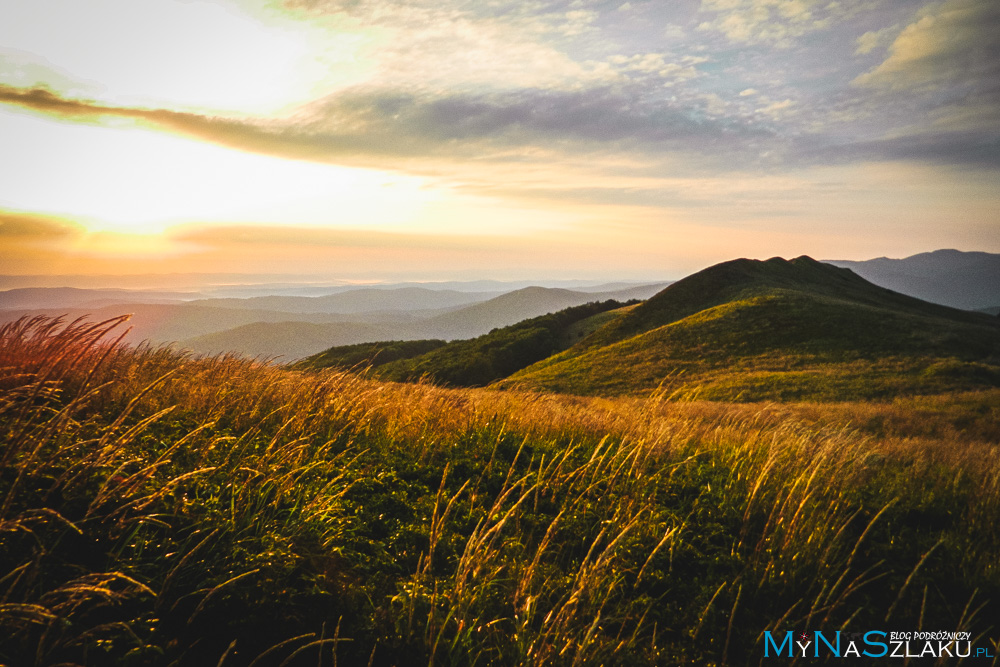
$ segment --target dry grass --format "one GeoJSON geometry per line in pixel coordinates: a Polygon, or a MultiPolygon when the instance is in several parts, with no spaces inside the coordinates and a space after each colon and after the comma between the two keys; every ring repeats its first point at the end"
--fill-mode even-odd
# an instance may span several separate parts
{"type": "Polygon", "coordinates": [[[1,659],[16,664],[313,664],[317,661],[383,664],[757,664],[764,631],[794,628],[864,630],[892,624],[989,632],[1000,592],[1000,459],[996,456],[1000,392],[885,403],[743,405],[671,400],[666,390],[649,399],[605,399],[383,383],[341,372],[296,372],[231,357],[189,359],[164,349],[122,347],[113,340],[119,320],[96,324],[23,320],[0,329],[0,546],[1,659]]]}

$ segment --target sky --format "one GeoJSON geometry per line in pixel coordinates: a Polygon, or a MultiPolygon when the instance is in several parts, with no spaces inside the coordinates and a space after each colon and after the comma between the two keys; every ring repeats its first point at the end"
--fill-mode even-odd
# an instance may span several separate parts
{"type": "Polygon", "coordinates": [[[587,0],[0,0],[0,274],[162,274],[192,272],[297,275],[349,280],[408,280],[562,278],[671,279],[734,257],[811,256],[821,259],[900,257],[941,248],[1000,252],[1000,4],[994,0],[694,0],[602,2],[587,0]]]}

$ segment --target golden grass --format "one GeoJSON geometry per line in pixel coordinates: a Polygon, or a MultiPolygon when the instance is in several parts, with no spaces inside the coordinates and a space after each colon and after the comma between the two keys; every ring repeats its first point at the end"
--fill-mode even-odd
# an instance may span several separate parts
{"type": "Polygon", "coordinates": [[[95,324],[34,319],[0,328],[0,425],[3,435],[0,537],[6,550],[0,577],[0,624],[13,632],[0,649],[9,659],[30,648],[36,661],[74,660],[101,645],[113,656],[137,650],[150,665],[162,654],[181,661],[311,660],[337,654],[387,664],[417,656],[424,663],[582,664],[642,662],[757,662],[763,632],[791,627],[856,628],[855,622],[961,623],[985,632],[996,602],[979,598],[1000,591],[997,551],[1000,516],[1000,457],[996,456],[1000,391],[918,398],[880,404],[735,404],[672,400],[666,389],[647,399],[586,398],[513,391],[440,389],[426,384],[387,384],[344,372],[299,372],[228,356],[194,360],[166,349],[122,347],[112,335],[120,320],[95,324]],[[101,543],[99,562],[84,564],[59,547],[73,535],[101,543]],[[235,607],[247,617],[212,629],[213,640],[198,632],[235,607]],[[371,521],[386,521],[389,538],[372,531],[371,521]],[[936,593],[931,587],[946,572],[950,583],[936,593]],[[337,600],[315,608],[308,595],[337,600]]]}

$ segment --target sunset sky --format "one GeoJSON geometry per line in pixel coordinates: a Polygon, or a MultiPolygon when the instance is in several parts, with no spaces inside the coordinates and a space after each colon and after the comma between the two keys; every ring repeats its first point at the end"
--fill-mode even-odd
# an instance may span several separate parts
{"type": "Polygon", "coordinates": [[[99,274],[225,272],[371,280],[483,278],[673,278],[730,258],[808,255],[826,259],[899,257],[940,248],[1000,252],[1000,3],[995,0],[683,0],[641,2],[462,0],[0,0],[0,274],[99,274]]]}

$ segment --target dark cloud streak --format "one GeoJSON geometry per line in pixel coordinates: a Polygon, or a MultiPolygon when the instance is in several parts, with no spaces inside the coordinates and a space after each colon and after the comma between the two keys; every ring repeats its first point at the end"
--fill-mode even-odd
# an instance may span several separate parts
{"type": "Polygon", "coordinates": [[[211,142],[243,150],[296,159],[393,167],[393,158],[430,157],[461,160],[501,159],[520,150],[555,147],[569,154],[615,151],[636,151],[640,153],[685,152],[705,163],[719,159],[719,166],[751,163],[757,159],[756,144],[772,142],[776,135],[765,128],[705,117],[702,109],[682,108],[665,101],[643,100],[628,92],[606,88],[577,91],[525,90],[488,94],[456,94],[439,97],[384,91],[355,91],[333,96],[304,108],[288,119],[262,122],[230,119],[159,109],[121,108],[62,98],[45,89],[20,89],[0,85],[0,101],[57,116],[76,119],[109,116],[132,119],[211,142]],[[703,150],[710,145],[715,154],[703,150]]]}
{"type": "Polygon", "coordinates": [[[839,164],[893,161],[919,162],[939,165],[1000,170],[1000,137],[984,137],[981,132],[967,131],[917,135],[844,144],[804,150],[799,157],[804,164],[839,164]]]}

